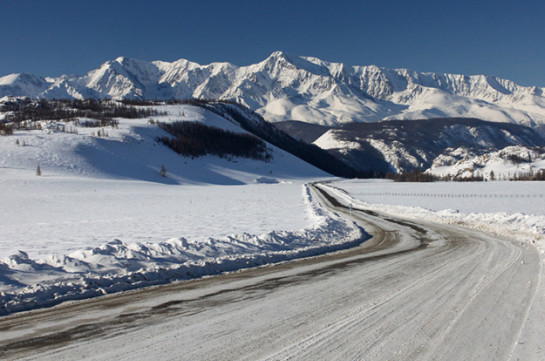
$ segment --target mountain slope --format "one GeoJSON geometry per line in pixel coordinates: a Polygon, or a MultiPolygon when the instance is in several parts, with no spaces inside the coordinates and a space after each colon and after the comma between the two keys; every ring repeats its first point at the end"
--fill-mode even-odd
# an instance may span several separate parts
{"type": "Polygon", "coordinates": [[[201,106],[214,112],[238,124],[244,129],[287,152],[322,170],[336,176],[351,178],[356,177],[366,177],[370,176],[369,169],[360,170],[359,167],[354,167],[347,164],[342,160],[317,146],[295,138],[274,126],[265,120],[258,114],[239,104],[222,102],[196,102],[201,106]]]}
{"type": "Polygon", "coordinates": [[[325,125],[335,125],[352,122],[374,122],[387,119],[425,119],[443,117],[472,117],[490,121],[516,123],[542,129],[545,124],[545,104],[544,89],[537,87],[522,87],[509,80],[483,75],[461,75],[417,72],[404,69],[390,69],[373,66],[349,66],[339,63],[326,62],[316,58],[296,56],[276,51],[260,63],[240,67],[227,63],[216,63],[201,65],[182,59],[171,63],[158,61],[149,62],[119,57],[82,76],[62,76],[58,78],[41,78],[25,74],[11,75],[0,78],[0,97],[7,95],[52,98],[158,99],[162,100],[196,98],[234,100],[256,111],[268,121],[296,120],[325,125]]]}
{"type": "MultiPolygon", "coordinates": [[[[464,154],[470,157],[480,156],[512,146],[533,147],[545,147],[545,139],[534,130],[520,125],[489,122],[468,118],[443,118],[441,119],[426,119],[407,121],[388,121],[376,123],[352,123],[332,128],[318,127],[314,126],[314,137],[307,139],[341,159],[351,166],[361,171],[392,172],[403,172],[446,165],[446,158],[453,164],[464,159],[464,154]],[[443,163],[438,162],[443,158],[443,163]]],[[[309,127],[306,123],[290,122],[286,124],[277,122],[278,127],[296,135],[309,127]]],[[[539,153],[544,150],[534,150],[539,153]]]]}
{"type": "Polygon", "coordinates": [[[113,126],[90,126],[85,123],[96,122],[82,117],[71,121],[59,120],[37,120],[26,130],[15,129],[12,136],[0,136],[0,167],[3,177],[10,177],[24,174],[34,176],[39,165],[44,176],[80,177],[125,179],[172,184],[210,184],[233,185],[266,181],[271,182],[280,182],[286,179],[292,179],[329,176],[329,175],[271,144],[267,144],[267,152],[272,158],[266,161],[230,156],[221,157],[210,155],[199,157],[182,157],[158,141],[159,137],[171,136],[155,124],[158,121],[168,123],[184,121],[201,123],[206,126],[219,128],[236,133],[249,133],[237,123],[224,118],[209,110],[190,105],[158,105],[158,115],[138,119],[116,118],[118,122],[113,126]],[[168,177],[161,177],[160,170],[162,165],[166,168],[168,177]]]}

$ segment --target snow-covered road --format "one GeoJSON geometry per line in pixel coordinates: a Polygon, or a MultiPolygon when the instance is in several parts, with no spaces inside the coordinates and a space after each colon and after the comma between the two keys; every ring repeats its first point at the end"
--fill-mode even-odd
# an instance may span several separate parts
{"type": "Polygon", "coordinates": [[[540,349],[539,339],[524,329],[539,311],[536,294],[541,294],[539,253],[533,247],[454,226],[410,221],[363,210],[342,208],[330,195],[322,199],[337,211],[357,220],[374,237],[359,247],[318,257],[242,271],[225,275],[113,295],[0,318],[0,355],[3,359],[100,360],[129,360],[150,359],[173,360],[283,360],[288,359],[337,360],[545,360],[545,350],[540,349]]]}

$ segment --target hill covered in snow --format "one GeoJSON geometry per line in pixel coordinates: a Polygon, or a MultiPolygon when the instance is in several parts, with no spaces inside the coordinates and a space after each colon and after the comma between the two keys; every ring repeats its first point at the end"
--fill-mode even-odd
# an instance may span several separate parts
{"type": "Polygon", "coordinates": [[[316,58],[291,55],[283,52],[275,52],[261,62],[247,66],[238,66],[228,63],[216,63],[202,65],[183,59],[170,63],[161,61],[148,62],[121,57],[106,63],[82,76],[64,75],[57,78],[44,78],[29,74],[12,74],[0,78],[0,97],[8,95],[53,99],[69,98],[156,99],[183,99],[194,98],[234,100],[256,111],[269,121],[297,120],[312,123],[331,125],[353,122],[372,122],[395,119],[414,119],[448,117],[471,117],[490,121],[515,123],[542,129],[545,123],[545,98],[541,87],[523,87],[509,80],[483,75],[463,75],[417,72],[404,69],[390,69],[373,66],[350,66],[345,64],[328,62],[316,58]]]}
{"type": "MultiPolygon", "coordinates": [[[[188,184],[247,184],[266,180],[279,182],[283,180],[328,175],[322,171],[271,144],[260,141],[268,157],[263,159],[255,159],[227,154],[221,157],[216,155],[190,156],[181,156],[159,141],[173,136],[160,127],[157,123],[174,124],[181,122],[197,123],[212,129],[220,129],[229,134],[243,134],[258,139],[237,123],[202,107],[178,104],[153,107],[150,115],[144,110],[145,117],[107,119],[100,120],[82,117],[67,119],[38,119],[18,122],[12,136],[0,136],[0,173],[4,177],[17,176],[22,173],[33,175],[39,165],[43,176],[72,176],[111,179],[129,179],[163,183],[188,184]],[[166,168],[167,177],[161,176],[161,166],[166,168]]],[[[31,103],[30,107],[40,108],[40,104],[31,103]]],[[[3,117],[10,116],[11,112],[4,112],[3,117]]]]}

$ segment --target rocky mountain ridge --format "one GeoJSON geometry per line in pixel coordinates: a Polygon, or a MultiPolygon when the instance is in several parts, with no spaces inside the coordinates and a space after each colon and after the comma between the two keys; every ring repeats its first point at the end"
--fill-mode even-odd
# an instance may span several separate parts
{"type": "Polygon", "coordinates": [[[472,117],[490,121],[522,124],[541,130],[545,125],[545,103],[544,88],[520,86],[510,80],[484,75],[462,75],[418,72],[405,69],[390,69],[373,66],[350,66],[340,63],[327,62],[316,58],[291,55],[284,52],[275,52],[260,63],[240,67],[229,63],[216,63],[202,65],[183,59],[170,63],[161,61],[149,62],[121,57],[106,63],[82,76],[66,75],[55,78],[44,78],[29,74],[12,74],[0,78],[0,96],[22,96],[51,99],[70,98],[152,99],[163,100],[197,98],[233,100],[247,106],[271,122],[295,120],[324,125],[335,125],[353,122],[375,122],[383,120],[452,117],[472,117]]]}
{"type": "Polygon", "coordinates": [[[484,175],[483,168],[487,170],[486,176],[495,168],[497,175],[536,172],[544,168],[545,163],[540,161],[545,155],[545,139],[533,129],[520,125],[490,122],[468,118],[443,118],[439,119],[425,119],[406,121],[388,121],[376,123],[350,123],[335,127],[328,127],[293,121],[276,123],[277,127],[294,136],[325,149],[357,170],[384,173],[397,173],[412,172],[417,170],[430,172],[436,175],[466,178],[477,174],[484,175]],[[494,162],[493,166],[488,167],[488,162],[494,162]]]}

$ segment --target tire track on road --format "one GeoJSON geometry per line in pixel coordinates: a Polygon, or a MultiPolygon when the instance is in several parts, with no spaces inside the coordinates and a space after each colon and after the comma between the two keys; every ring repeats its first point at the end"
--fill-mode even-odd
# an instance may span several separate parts
{"type": "Polygon", "coordinates": [[[1,333],[11,336],[0,341],[0,356],[6,359],[49,359],[57,361],[72,358],[76,355],[93,359],[142,359],[160,354],[162,359],[212,360],[217,359],[291,359],[432,360],[508,359],[525,321],[527,310],[533,301],[540,267],[537,252],[514,243],[457,227],[416,222],[365,210],[345,207],[324,188],[312,187],[313,191],[331,209],[355,220],[374,237],[358,247],[317,257],[241,271],[219,276],[117,294],[6,317],[0,320],[1,333]]]}

